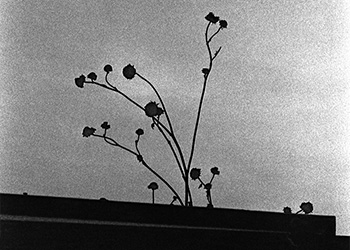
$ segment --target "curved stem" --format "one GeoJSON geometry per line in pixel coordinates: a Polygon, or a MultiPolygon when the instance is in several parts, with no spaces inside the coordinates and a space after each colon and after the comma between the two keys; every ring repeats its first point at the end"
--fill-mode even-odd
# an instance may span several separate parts
{"type": "Polygon", "coordinates": [[[141,155],[140,150],[138,148],[139,136],[138,138],[135,142],[135,147],[137,151],[138,155],[141,155]]]}
{"type": "Polygon", "coordinates": [[[182,176],[185,181],[185,176],[184,171],[181,166],[181,164],[178,157],[172,144],[171,143],[171,142],[167,137],[163,130],[162,129],[158,124],[158,123],[155,122],[156,125],[158,129],[161,133],[167,142],[173,154],[179,168],[182,176]]]}
{"type": "Polygon", "coordinates": [[[186,171],[186,164],[180,147],[179,144],[176,144],[177,142],[176,138],[172,138],[175,143],[179,152],[183,165],[183,170],[181,167],[181,163],[180,163],[177,155],[173,146],[172,145],[170,140],[168,139],[163,131],[155,120],[153,120],[154,123],[162,134],[165,139],[170,147],[172,151],[177,163],[185,183],[185,203],[187,207],[188,202],[192,207],[192,197],[190,189],[188,179],[189,181],[188,175],[188,171],[186,171]]]}
{"type": "Polygon", "coordinates": [[[212,39],[216,36],[221,29],[221,27],[219,27],[217,31],[208,39],[208,43],[210,43],[212,39]]]}
{"type": "MultiPolygon", "coordinates": [[[[140,161],[144,166],[161,180],[173,193],[179,200],[182,206],[184,206],[184,205],[180,197],[174,188],[161,176],[146,163],[141,157],[140,161]]],[[[93,134],[92,136],[103,138],[108,144],[119,147],[138,157],[141,155],[137,153],[128,148],[121,145],[111,138],[106,136],[106,130],[104,134],[105,135],[101,135],[93,134]]]]}
{"type": "MultiPolygon", "coordinates": [[[[136,75],[149,84],[156,94],[164,110],[168,124],[169,124],[170,132],[158,119],[154,118],[157,122],[156,124],[159,123],[167,132],[171,137],[174,142],[180,156],[183,167],[185,171],[186,169],[186,164],[181,147],[178,142],[173,129],[170,118],[167,111],[164,103],[159,93],[152,83],[145,78],[141,75],[137,73],[136,74],[136,75]]],[[[190,199],[192,203],[192,199],[189,187],[188,181],[188,177],[186,177],[186,174],[184,174],[180,166],[181,173],[183,174],[186,187],[185,196],[185,200],[186,205],[188,199],[187,194],[189,195],[189,199],[190,199]]],[[[176,156],[175,152],[171,146],[173,152],[176,156]]],[[[167,139],[166,137],[167,142],[169,143],[167,139]]]]}
{"type": "Polygon", "coordinates": [[[141,158],[141,163],[150,171],[160,179],[173,193],[179,200],[179,202],[180,202],[183,207],[184,205],[179,195],[178,194],[170,184],[161,176],[155,171],[142,159],[141,158]]]}
{"type": "Polygon", "coordinates": [[[103,138],[105,142],[113,146],[119,147],[123,149],[124,150],[128,151],[130,153],[135,155],[136,156],[139,154],[130,149],[118,143],[113,139],[104,135],[100,135],[94,134],[92,136],[103,138]]]}
{"type": "Polygon", "coordinates": [[[145,110],[142,106],[125,94],[121,91],[117,89],[117,88],[113,86],[107,81],[106,81],[108,85],[111,85],[109,86],[93,81],[94,82],[90,81],[92,82],[84,82],[87,83],[94,84],[107,89],[115,92],[121,95],[129,101],[144,111],[145,110]]]}
{"type": "MultiPolygon", "coordinates": [[[[139,104],[124,93],[116,88],[117,87],[114,87],[114,91],[121,95],[129,101],[144,111],[145,109],[139,104]]],[[[109,84],[111,86],[112,86],[109,82],[107,78],[107,74],[105,79],[108,85],[109,84]]]]}
{"type": "Polygon", "coordinates": [[[107,76],[108,78],[109,72],[107,72],[105,76],[105,80],[108,85],[112,88],[116,90],[117,90],[117,88],[111,84],[109,82],[107,76]]]}
{"type": "MultiPolygon", "coordinates": [[[[121,95],[136,106],[142,110],[145,111],[144,107],[143,107],[135,101],[121,91],[117,89],[117,88],[113,86],[107,81],[107,84],[111,86],[109,86],[93,81],[87,81],[84,83],[94,84],[107,89],[115,92],[121,95]]],[[[171,131],[161,122],[156,118],[154,116],[154,118],[159,124],[167,133],[173,137],[173,135],[171,131]]]]}
{"type": "Polygon", "coordinates": [[[174,133],[172,126],[171,121],[170,119],[164,103],[159,93],[152,83],[148,80],[139,74],[137,72],[136,75],[140,77],[143,80],[149,84],[152,89],[153,89],[157,96],[159,100],[160,101],[164,111],[169,127],[172,134],[174,133]]]}

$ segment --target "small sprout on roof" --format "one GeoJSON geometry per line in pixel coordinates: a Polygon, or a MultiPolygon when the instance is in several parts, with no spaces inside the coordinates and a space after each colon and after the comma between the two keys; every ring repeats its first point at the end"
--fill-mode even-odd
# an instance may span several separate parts
{"type": "Polygon", "coordinates": [[[154,191],[158,189],[158,184],[156,182],[152,182],[148,185],[148,189],[151,189],[152,191],[152,204],[156,203],[155,202],[154,191]]]}
{"type": "Polygon", "coordinates": [[[313,211],[313,207],[312,203],[308,202],[303,202],[300,206],[301,210],[296,213],[298,213],[302,211],[306,214],[308,214],[312,212],[313,211]]]}
{"type": "Polygon", "coordinates": [[[283,212],[286,214],[292,214],[292,211],[290,207],[284,207],[283,212]]]}

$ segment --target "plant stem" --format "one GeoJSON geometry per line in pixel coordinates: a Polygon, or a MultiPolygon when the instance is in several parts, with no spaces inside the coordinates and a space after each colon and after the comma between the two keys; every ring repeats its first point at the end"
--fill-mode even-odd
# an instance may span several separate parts
{"type": "Polygon", "coordinates": [[[173,193],[179,200],[179,202],[180,202],[183,207],[184,205],[182,201],[182,200],[178,194],[170,184],[161,176],[155,171],[142,159],[141,162],[144,166],[160,179],[173,193]]]}
{"type": "Polygon", "coordinates": [[[188,172],[189,171],[192,161],[194,153],[196,138],[199,124],[201,111],[203,103],[208,77],[210,73],[212,66],[212,55],[208,40],[208,32],[210,24],[209,22],[206,28],[205,37],[205,38],[210,60],[209,65],[209,71],[207,75],[205,76],[200,101],[198,110],[197,115],[194,131],[193,135],[192,142],[191,150],[187,168],[188,172]]]}
{"type": "Polygon", "coordinates": [[[107,83],[111,86],[113,87],[111,87],[107,86],[107,85],[96,82],[86,82],[84,83],[89,83],[94,84],[107,89],[115,92],[121,95],[129,101],[144,111],[145,110],[142,106],[132,99],[125,94],[121,91],[117,89],[118,88],[112,86],[108,81],[107,83]]]}
{"type": "Polygon", "coordinates": [[[200,178],[199,176],[198,179],[203,186],[205,186],[205,184],[200,178]]]}
{"type": "MultiPolygon", "coordinates": [[[[184,173],[185,170],[186,172],[186,163],[183,155],[182,150],[178,142],[173,129],[170,118],[167,111],[164,103],[159,93],[152,83],[140,74],[136,73],[137,77],[138,76],[147,83],[149,84],[156,94],[164,110],[164,111],[170,130],[171,133],[169,133],[174,142],[180,156],[183,166],[184,172],[181,168],[181,166],[179,166],[180,170],[185,182],[185,201],[186,207],[188,203],[188,199],[192,200],[191,196],[188,182],[188,178],[184,173]]],[[[178,164],[179,164],[179,161],[177,156],[172,146],[169,141],[165,136],[163,133],[164,137],[167,141],[171,149],[178,164]]],[[[157,126],[158,128],[159,130],[159,126],[157,126]]]]}
{"type": "MultiPolygon", "coordinates": [[[[110,84],[106,75],[106,81],[109,86],[93,81],[87,81],[84,83],[94,84],[112,91],[117,93],[121,95],[136,106],[142,110],[145,111],[144,107],[143,107],[139,104],[124,93],[115,87],[110,84]]],[[[158,118],[153,117],[166,132],[173,138],[174,136],[172,132],[161,122],[157,119],[158,118]]],[[[175,144],[179,144],[177,142],[177,140],[175,144]]]]}
{"type": "Polygon", "coordinates": [[[162,129],[158,124],[157,122],[154,122],[156,125],[158,129],[161,133],[167,142],[173,154],[179,168],[182,176],[185,181],[185,176],[184,171],[181,166],[181,164],[176,153],[174,148],[172,144],[171,143],[171,142],[167,137],[163,130],[162,129]]]}
{"type": "MultiPolygon", "coordinates": [[[[182,201],[182,200],[174,188],[161,176],[154,170],[142,159],[139,161],[150,171],[162,181],[173,193],[179,200],[179,201],[183,207],[184,205],[182,201]]],[[[104,134],[105,135],[101,135],[93,134],[92,136],[103,138],[107,143],[113,146],[119,147],[123,149],[136,156],[140,156],[141,155],[128,148],[121,145],[111,138],[106,136],[106,130],[104,134]]]]}
{"type": "Polygon", "coordinates": [[[135,74],[138,76],[147,83],[149,84],[152,89],[153,89],[162,105],[163,109],[164,112],[170,129],[171,133],[174,134],[174,131],[167,111],[164,103],[159,93],[152,83],[141,75],[137,73],[135,74]]]}
{"type": "Polygon", "coordinates": [[[111,88],[116,89],[118,89],[116,87],[109,83],[108,78],[107,78],[109,74],[109,72],[107,72],[105,76],[105,80],[106,82],[111,88]]]}
{"type": "Polygon", "coordinates": [[[209,183],[211,184],[215,176],[214,173],[209,183]]]}
{"type": "Polygon", "coordinates": [[[221,29],[221,27],[219,27],[217,31],[207,40],[208,43],[212,42],[211,41],[215,36],[215,35],[219,34],[218,33],[221,29]]]}
{"type": "Polygon", "coordinates": [[[100,135],[94,134],[91,136],[99,137],[104,139],[106,143],[110,144],[110,145],[119,147],[123,149],[124,150],[128,151],[130,153],[135,155],[135,156],[139,155],[137,153],[130,149],[126,147],[121,145],[118,143],[113,139],[109,137],[104,136],[106,135],[100,135]]]}

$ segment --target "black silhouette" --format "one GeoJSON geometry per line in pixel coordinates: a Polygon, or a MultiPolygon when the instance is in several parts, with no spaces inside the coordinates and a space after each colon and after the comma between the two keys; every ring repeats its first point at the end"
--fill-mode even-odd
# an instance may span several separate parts
{"type": "MultiPolygon", "coordinates": [[[[144,130],[140,128],[136,130],[137,138],[135,141],[135,150],[127,147],[121,144],[111,137],[106,135],[110,126],[107,121],[103,122],[101,126],[103,130],[103,134],[97,134],[95,128],[86,126],[83,130],[83,137],[88,137],[92,136],[101,138],[107,143],[127,151],[135,156],[139,162],[161,180],[174,194],[174,198],[171,204],[173,204],[177,199],[182,206],[193,206],[193,202],[189,182],[189,176],[193,179],[192,174],[196,168],[191,168],[193,158],[196,144],[196,140],[204,98],[209,76],[213,68],[213,63],[215,59],[221,51],[221,46],[213,53],[211,46],[212,40],[217,36],[219,32],[228,26],[227,21],[221,19],[210,12],[205,18],[208,22],[205,31],[205,42],[209,58],[209,63],[208,67],[203,68],[202,71],[204,78],[203,86],[196,118],[189,157],[187,161],[184,156],[183,150],[180,146],[172,125],[171,120],[161,96],[153,84],[139,73],[133,65],[129,64],[123,68],[122,73],[127,80],[131,80],[137,77],[147,83],[153,90],[157,96],[159,103],[155,101],[151,101],[144,106],[135,101],[118,88],[109,82],[108,77],[113,70],[112,66],[108,64],[104,66],[105,76],[105,83],[101,83],[97,82],[97,74],[93,72],[89,73],[86,78],[84,74],[75,79],[75,83],[79,88],[83,88],[85,84],[91,84],[96,85],[116,93],[124,97],[132,104],[136,106],[144,112],[146,116],[151,119],[151,125],[152,129],[157,129],[169,145],[185,185],[185,190],[184,201],[179,195],[173,187],[160,175],[150,166],[146,162],[139,148],[139,141],[144,134],[144,130]],[[210,28],[215,26],[219,22],[219,26],[216,31],[209,35],[210,28]],[[166,123],[160,120],[163,115],[166,119],[166,123]]],[[[219,174],[218,167],[212,168],[213,177],[209,183],[204,184],[198,176],[202,186],[206,189],[206,193],[209,207],[213,207],[211,193],[212,183],[214,176],[219,174]]],[[[152,189],[153,195],[155,189],[152,189]]]]}

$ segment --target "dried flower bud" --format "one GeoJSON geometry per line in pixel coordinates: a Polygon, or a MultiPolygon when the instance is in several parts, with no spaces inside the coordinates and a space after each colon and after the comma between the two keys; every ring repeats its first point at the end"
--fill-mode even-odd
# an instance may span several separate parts
{"type": "Polygon", "coordinates": [[[201,169],[196,168],[192,168],[190,172],[190,177],[194,180],[198,179],[200,177],[201,173],[201,169]]]}
{"type": "Polygon", "coordinates": [[[203,67],[202,72],[204,75],[208,75],[209,73],[209,69],[208,68],[204,68],[203,67]]]}
{"type": "Polygon", "coordinates": [[[301,210],[306,214],[308,214],[312,212],[313,211],[313,207],[312,203],[308,202],[304,203],[303,202],[300,206],[301,210]]]}
{"type": "Polygon", "coordinates": [[[284,207],[283,212],[286,214],[292,214],[292,211],[290,207],[284,207]]]}
{"type": "Polygon", "coordinates": [[[212,12],[208,12],[210,13],[205,17],[206,20],[215,24],[216,23],[219,21],[219,17],[214,15],[212,12]]]}
{"type": "Polygon", "coordinates": [[[143,129],[140,128],[136,130],[136,134],[139,136],[143,135],[144,133],[143,129]]]}
{"type": "Polygon", "coordinates": [[[133,65],[129,64],[123,68],[123,76],[128,79],[130,80],[133,79],[136,73],[136,70],[133,65]]]}
{"type": "Polygon", "coordinates": [[[97,79],[97,75],[93,72],[90,73],[86,76],[90,79],[92,80],[90,81],[95,81],[97,79]]]}
{"type": "Polygon", "coordinates": [[[219,17],[214,15],[213,12],[209,12],[208,16],[207,14],[205,18],[205,19],[210,22],[215,23],[217,23],[218,22],[220,18],[219,17]]]}
{"type": "Polygon", "coordinates": [[[103,122],[101,125],[102,128],[107,130],[108,129],[110,128],[110,124],[109,126],[108,122],[103,122]]]}
{"type": "Polygon", "coordinates": [[[152,189],[153,191],[157,189],[158,189],[158,184],[156,182],[152,182],[148,185],[148,189],[152,189]]]}
{"type": "Polygon", "coordinates": [[[104,70],[106,73],[110,73],[112,70],[112,66],[108,64],[104,66],[104,70]]]}
{"type": "Polygon", "coordinates": [[[79,88],[83,88],[84,86],[85,81],[86,79],[84,75],[79,76],[81,77],[75,78],[75,83],[79,88]]]}
{"type": "Polygon", "coordinates": [[[228,23],[227,22],[226,20],[220,20],[219,22],[221,29],[226,28],[227,28],[228,23]]]}
{"type": "Polygon", "coordinates": [[[157,106],[159,105],[155,102],[152,102],[152,101],[148,103],[144,108],[145,108],[145,112],[147,116],[151,117],[158,116],[162,114],[163,114],[163,109],[157,106]]]}
{"type": "Polygon", "coordinates": [[[214,167],[212,168],[211,169],[211,173],[214,175],[219,175],[220,174],[220,170],[219,172],[218,167],[214,167]]]}
{"type": "Polygon", "coordinates": [[[83,137],[88,137],[92,135],[93,135],[96,130],[95,128],[91,127],[86,127],[84,128],[82,133],[83,137]]]}

